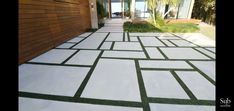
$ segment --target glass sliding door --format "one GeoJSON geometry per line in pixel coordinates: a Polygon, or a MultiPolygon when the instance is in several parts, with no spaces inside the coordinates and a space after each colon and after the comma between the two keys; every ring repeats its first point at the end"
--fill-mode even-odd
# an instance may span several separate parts
{"type": "Polygon", "coordinates": [[[147,5],[146,0],[136,0],[135,3],[135,17],[138,18],[148,18],[149,17],[149,13],[147,9],[147,5]]]}

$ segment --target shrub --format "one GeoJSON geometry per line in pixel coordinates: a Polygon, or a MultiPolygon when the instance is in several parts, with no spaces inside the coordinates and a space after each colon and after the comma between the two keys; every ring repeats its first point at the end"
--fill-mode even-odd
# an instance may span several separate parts
{"type": "MultiPolygon", "coordinates": [[[[165,25],[165,21],[164,20],[160,14],[159,12],[156,12],[155,16],[156,14],[156,27],[160,27],[164,25],[165,25]]],[[[150,17],[149,21],[152,25],[153,23],[153,19],[154,18],[150,17]]]]}
{"type": "Polygon", "coordinates": [[[100,19],[106,17],[106,12],[104,7],[101,3],[97,1],[97,10],[98,18],[100,19]]]}
{"type": "Polygon", "coordinates": [[[136,21],[138,22],[134,21],[136,22],[125,22],[123,26],[124,27],[124,31],[133,32],[156,32],[156,31],[160,32],[160,30],[149,23],[144,21],[136,21]]]}

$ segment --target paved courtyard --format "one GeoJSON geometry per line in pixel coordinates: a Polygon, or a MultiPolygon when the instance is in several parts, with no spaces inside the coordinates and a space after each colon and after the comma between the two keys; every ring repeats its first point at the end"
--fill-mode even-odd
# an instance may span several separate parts
{"type": "Polygon", "coordinates": [[[88,32],[82,34],[72,39],[65,42],[59,46],[46,52],[19,66],[19,111],[215,111],[215,48],[215,42],[198,33],[133,33],[123,32],[122,25],[124,21],[117,19],[107,21],[104,27],[94,33],[88,32]]]}

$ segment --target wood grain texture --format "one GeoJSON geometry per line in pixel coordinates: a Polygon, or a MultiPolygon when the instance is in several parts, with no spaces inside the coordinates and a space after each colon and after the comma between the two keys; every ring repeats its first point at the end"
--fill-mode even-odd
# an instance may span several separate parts
{"type": "Polygon", "coordinates": [[[52,48],[57,46],[65,41],[70,39],[84,32],[91,27],[90,15],[89,6],[88,0],[19,0],[19,65],[47,51],[52,48]]]}

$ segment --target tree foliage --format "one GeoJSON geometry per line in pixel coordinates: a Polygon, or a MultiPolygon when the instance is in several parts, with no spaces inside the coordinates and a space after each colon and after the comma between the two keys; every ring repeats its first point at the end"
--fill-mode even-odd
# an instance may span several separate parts
{"type": "Polygon", "coordinates": [[[205,22],[211,24],[215,24],[215,0],[195,0],[194,6],[193,8],[192,17],[198,19],[200,19],[205,22]]]}

